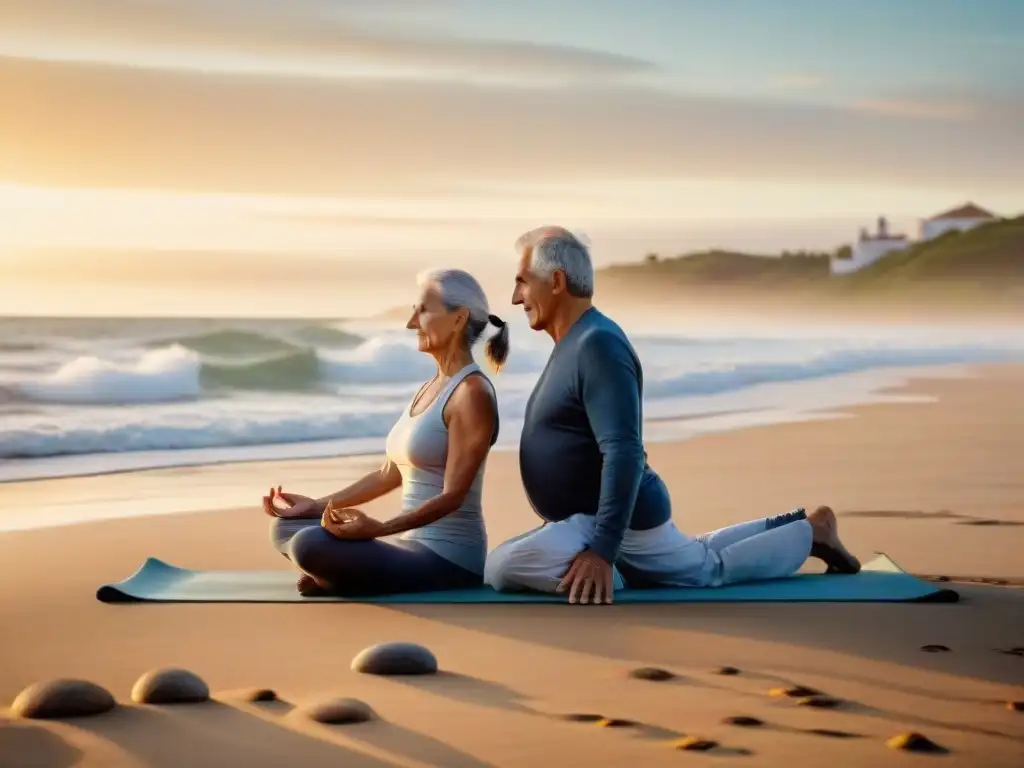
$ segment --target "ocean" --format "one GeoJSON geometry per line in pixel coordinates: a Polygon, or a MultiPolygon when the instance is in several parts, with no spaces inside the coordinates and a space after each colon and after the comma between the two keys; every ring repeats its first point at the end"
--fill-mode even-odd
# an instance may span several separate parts
{"type": "MultiPolygon", "coordinates": [[[[0,318],[0,481],[118,472],[127,470],[257,460],[340,456],[381,452],[387,432],[418,387],[434,372],[431,359],[416,351],[412,334],[399,325],[357,320],[0,318]]],[[[1024,360],[1024,339],[1017,329],[798,325],[768,329],[634,328],[625,322],[644,366],[646,434],[649,440],[685,437],[702,432],[815,417],[828,411],[870,401],[923,367],[1024,360]]],[[[515,446],[528,395],[551,349],[551,341],[516,319],[511,323],[512,351],[507,367],[494,378],[500,399],[501,433],[498,449],[515,446]]]]}

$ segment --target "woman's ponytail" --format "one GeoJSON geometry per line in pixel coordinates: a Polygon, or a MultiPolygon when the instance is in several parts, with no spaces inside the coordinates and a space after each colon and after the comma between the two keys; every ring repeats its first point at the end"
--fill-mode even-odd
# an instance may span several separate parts
{"type": "Polygon", "coordinates": [[[486,355],[494,370],[499,371],[506,361],[509,353],[509,333],[508,324],[495,315],[490,313],[487,320],[498,328],[498,332],[487,341],[486,348],[486,355]]]}

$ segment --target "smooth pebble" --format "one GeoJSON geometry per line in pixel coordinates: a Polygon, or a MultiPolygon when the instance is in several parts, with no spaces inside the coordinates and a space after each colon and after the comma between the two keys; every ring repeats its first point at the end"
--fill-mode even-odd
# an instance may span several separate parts
{"type": "Polygon", "coordinates": [[[82,717],[95,715],[110,711],[116,706],[116,701],[110,692],[95,683],[83,680],[65,678],[36,683],[23,690],[15,699],[11,708],[14,715],[30,719],[52,719],[82,717]]]}
{"type": "Polygon", "coordinates": [[[364,649],[352,660],[351,669],[360,673],[382,675],[408,675],[435,674],[438,670],[437,658],[425,647],[417,644],[405,642],[390,642],[375,645],[364,649]]]}
{"type": "Polygon", "coordinates": [[[787,697],[800,698],[820,695],[821,692],[809,687],[801,686],[792,686],[790,687],[777,687],[769,690],[770,695],[776,697],[787,697]]]}
{"type": "Polygon", "coordinates": [[[692,736],[688,736],[680,739],[674,742],[675,749],[693,751],[706,751],[717,747],[718,743],[712,740],[707,740],[692,736]]]}
{"type": "Polygon", "coordinates": [[[805,732],[817,735],[834,738],[857,738],[858,734],[835,730],[814,728],[815,729],[809,729],[805,732]]]}
{"type": "Polygon", "coordinates": [[[745,716],[732,716],[724,719],[723,722],[726,724],[744,727],[757,727],[763,725],[763,721],[755,717],[745,716]]]}
{"type": "Polygon", "coordinates": [[[243,695],[243,700],[250,702],[268,702],[277,700],[276,692],[271,689],[259,688],[245,691],[243,695]]]}
{"type": "Polygon", "coordinates": [[[149,671],[140,677],[132,688],[131,697],[134,702],[144,704],[178,704],[207,702],[210,698],[208,686],[199,676],[188,670],[177,668],[164,668],[149,671]]]}
{"type": "Polygon", "coordinates": [[[805,706],[817,708],[836,708],[841,704],[841,700],[826,696],[812,696],[800,698],[795,703],[801,706],[805,706]]]}
{"type": "Polygon", "coordinates": [[[562,719],[572,722],[599,722],[606,719],[603,715],[591,713],[570,713],[562,715],[562,719]]]}
{"type": "Polygon", "coordinates": [[[945,752],[945,749],[921,734],[914,732],[900,733],[886,741],[886,745],[891,748],[908,751],[925,752],[945,752]]]}
{"type": "Polygon", "coordinates": [[[676,677],[673,673],[665,669],[654,667],[642,667],[630,671],[630,676],[636,679],[651,681],[665,681],[676,677]]]}

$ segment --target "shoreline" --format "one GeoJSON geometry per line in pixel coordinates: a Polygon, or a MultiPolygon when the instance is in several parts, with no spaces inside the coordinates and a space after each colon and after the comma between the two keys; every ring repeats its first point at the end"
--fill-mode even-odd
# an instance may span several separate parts
{"type": "MultiPolygon", "coordinates": [[[[352,454],[274,459],[229,460],[199,464],[181,463],[149,468],[0,481],[0,496],[6,497],[7,507],[27,504],[36,510],[30,519],[0,511],[0,533],[89,524],[112,520],[229,510],[244,504],[257,493],[248,477],[267,472],[284,472],[294,476],[293,488],[329,471],[340,488],[377,466],[384,454],[381,449],[352,454]],[[207,487],[221,481],[217,491],[223,500],[213,508],[196,500],[175,481],[184,476],[207,487]],[[38,503],[39,493],[52,497],[50,503],[38,503]]],[[[852,397],[836,396],[835,388],[814,408],[813,403],[802,410],[787,411],[779,408],[752,408],[704,412],[678,417],[648,417],[645,421],[645,443],[650,447],[688,442],[715,434],[726,435],[751,430],[856,417],[858,409],[883,404],[915,404],[932,402],[928,389],[929,382],[975,378],[984,367],[962,365],[897,367],[802,382],[820,397],[830,384],[852,383],[852,397]]],[[[519,442],[500,442],[492,451],[494,456],[514,454],[519,442]]],[[[774,385],[764,385],[769,392],[774,385]]]]}
{"type": "MultiPolygon", "coordinates": [[[[674,442],[704,433],[686,434],[685,426],[709,422],[708,432],[740,430],[751,427],[826,418],[830,409],[847,409],[914,395],[902,392],[907,381],[969,376],[972,369],[989,365],[1012,365],[1016,362],[975,364],[967,363],[891,366],[783,382],[767,382],[708,395],[692,395],[655,401],[654,406],[675,402],[674,413],[668,415],[648,414],[645,418],[645,442],[674,442]],[[848,388],[843,396],[837,395],[837,389],[848,388]],[[810,404],[794,405],[800,398],[810,404]],[[724,429],[715,425],[725,422],[724,429]]],[[[0,489],[15,484],[118,475],[163,470],[333,459],[358,459],[383,455],[383,436],[219,447],[173,451],[134,451],[60,455],[9,460],[6,473],[0,465],[0,489]],[[113,463],[109,468],[68,470],[71,464],[113,463]],[[230,454],[220,458],[203,458],[208,453],[230,454]]],[[[518,445],[518,431],[515,440],[500,439],[493,452],[514,451],[518,445]]],[[[518,430],[519,420],[511,423],[518,430]]]]}

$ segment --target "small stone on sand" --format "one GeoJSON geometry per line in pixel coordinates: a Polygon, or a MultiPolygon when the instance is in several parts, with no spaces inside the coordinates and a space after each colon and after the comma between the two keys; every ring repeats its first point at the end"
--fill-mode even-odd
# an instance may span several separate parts
{"type": "Polygon", "coordinates": [[[706,751],[714,748],[718,746],[717,742],[711,740],[707,740],[692,736],[688,736],[680,739],[673,743],[674,748],[679,750],[698,751],[706,751]]]}
{"type": "Polygon", "coordinates": [[[950,648],[944,645],[938,644],[930,644],[921,646],[920,650],[926,652],[934,653],[937,652],[946,652],[950,651],[950,648]]]}
{"type": "Polygon", "coordinates": [[[53,719],[82,717],[100,714],[111,710],[117,705],[114,697],[105,689],[89,681],[73,679],[57,679],[31,685],[22,691],[15,699],[11,708],[14,715],[30,719],[53,719]]]}
{"type": "Polygon", "coordinates": [[[569,713],[561,716],[563,719],[573,722],[599,722],[606,719],[603,715],[590,713],[569,713]]]}
{"type": "Polygon", "coordinates": [[[312,703],[301,707],[296,711],[302,715],[317,722],[328,724],[344,724],[359,723],[369,721],[373,716],[372,709],[364,702],[357,699],[347,698],[336,698],[312,703]]]}
{"type": "Polygon", "coordinates": [[[1011,711],[1024,711],[1024,701],[1008,701],[1006,705],[1007,709],[1011,711]]]}
{"type": "Polygon", "coordinates": [[[667,670],[655,667],[642,667],[630,671],[629,675],[636,679],[651,681],[665,681],[676,677],[673,673],[667,670]]]}
{"type": "Polygon", "coordinates": [[[763,721],[755,717],[745,716],[729,716],[722,721],[726,724],[744,727],[757,727],[763,725],[763,721]]]}
{"type": "Polygon", "coordinates": [[[243,696],[244,700],[251,702],[268,702],[277,700],[277,696],[274,690],[258,688],[246,691],[243,696]]]}
{"type": "Polygon", "coordinates": [[[858,734],[835,730],[827,729],[820,729],[816,728],[814,729],[809,729],[807,733],[834,738],[857,738],[858,734]]]}
{"type": "Polygon", "coordinates": [[[715,674],[724,675],[730,676],[739,674],[739,669],[731,666],[721,666],[714,670],[715,674]]]}
{"type": "Polygon", "coordinates": [[[921,734],[914,732],[900,733],[886,741],[886,745],[891,748],[908,751],[925,752],[947,752],[945,749],[921,734]]]}
{"type": "Polygon", "coordinates": [[[405,642],[390,642],[375,645],[362,650],[352,661],[350,669],[361,673],[381,675],[408,675],[435,674],[438,670],[437,658],[425,647],[417,644],[405,642]]]}
{"type": "Polygon", "coordinates": [[[209,690],[207,685],[199,676],[188,670],[177,668],[163,668],[149,671],[140,677],[132,688],[131,697],[134,702],[142,704],[177,704],[205,702],[209,700],[209,690]]]}
{"type": "Polygon", "coordinates": [[[597,722],[598,726],[603,727],[630,727],[636,725],[634,721],[616,718],[603,718],[597,722]]]}
{"type": "Polygon", "coordinates": [[[803,686],[793,686],[791,687],[777,687],[769,690],[769,695],[776,697],[784,697],[800,698],[820,695],[821,692],[811,688],[803,686]]]}
{"type": "Polygon", "coordinates": [[[842,704],[840,700],[826,696],[812,696],[800,698],[796,702],[797,705],[819,708],[835,708],[842,704]]]}

